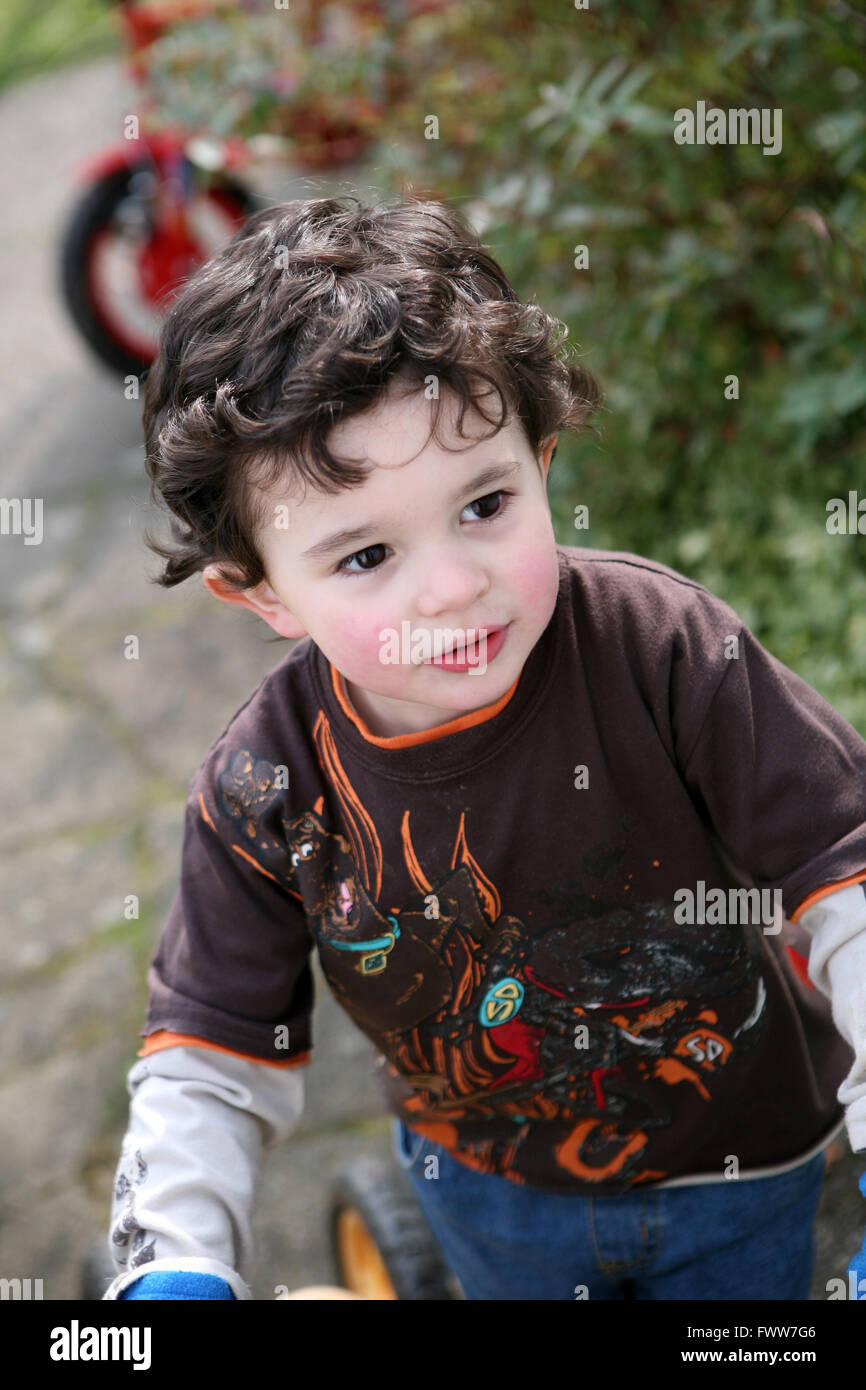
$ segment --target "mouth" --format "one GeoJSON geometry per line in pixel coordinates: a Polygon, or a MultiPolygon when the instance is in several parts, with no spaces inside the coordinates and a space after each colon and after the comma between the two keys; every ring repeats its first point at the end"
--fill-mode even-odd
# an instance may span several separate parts
{"type": "Polygon", "coordinates": [[[501,650],[511,623],[492,627],[479,626],[475,631],[479,634],[468,644],[458,644],[447,651],[426,660],[423,664],[435,666],[454,672],[483,671],[501,650]]]}

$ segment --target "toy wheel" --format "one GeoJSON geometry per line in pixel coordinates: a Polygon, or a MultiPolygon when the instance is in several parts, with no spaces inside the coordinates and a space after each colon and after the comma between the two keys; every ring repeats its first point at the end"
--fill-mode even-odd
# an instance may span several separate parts
{"type": "Polygon", "coordinates": [[[338,1284],[363,1297],[379,1300],[451,1300],[461,1297],[458,1284],[448,1269],[438,1245],[407,1181],[394,1165],[380,1159],[364,1158],[338,1174],[332,1188],[330,1216],[331,1246],[338,1284]]]}
{"type": "Polygon", "coordinates": [[[81,1300],[86,1301],[101,1301],[105,1292],[116,1275],[105,1245],[101,1240],[92,1244],[84,1257],[81,1267],[81,1300]]]}
{"type": "Polygon", "coordinates": [[[150,221],[149,200],[157,177],[149,167],[142,165],[113,171],[92,184],[72,210],[62,236],[59,272],[61,296],[74,325],[99,359],[109,368],[138,376],[155,358],[161,321],[175,291],[196,267],[215,253],[235,233],[256,205],[250,192],[227,179],[198,191],[184,206],[185,228],[183,234],[156,230],[150,221]]]}

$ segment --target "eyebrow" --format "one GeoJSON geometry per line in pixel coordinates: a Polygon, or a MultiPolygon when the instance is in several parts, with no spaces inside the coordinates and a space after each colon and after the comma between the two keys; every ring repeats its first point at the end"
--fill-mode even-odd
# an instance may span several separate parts
{"type": "MultiPolygon", "coordinates": [[[[344,550],[383,528],[380,523],[372,522],[338,531],[324,538],[302,553],[300,559],[319,559],[344,550]]],[[[486,467],[470,481],[460,486],[450,499],[455,502],[469,493],[475,493],[489,484],[511,478],[522,466],[520,460],[508,460],[501,463],[492,464],[486,467]]]]}

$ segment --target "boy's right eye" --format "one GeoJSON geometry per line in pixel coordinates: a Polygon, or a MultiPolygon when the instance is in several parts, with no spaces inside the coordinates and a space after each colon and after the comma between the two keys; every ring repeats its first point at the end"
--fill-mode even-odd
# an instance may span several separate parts
{"type": "Polygon", "coordinates": [[[376,557],[379,552],[384,552],[386,548],[383,544],[378,544],[353,553],[341,561],[337,567],[337,572],[355,573],[369,571],[379,567],[379,561],[375,560],[372,564],[361,563],[360,570],[350,568],[350,562],[354,560],[362,561],[364,557],[376,557]]]}

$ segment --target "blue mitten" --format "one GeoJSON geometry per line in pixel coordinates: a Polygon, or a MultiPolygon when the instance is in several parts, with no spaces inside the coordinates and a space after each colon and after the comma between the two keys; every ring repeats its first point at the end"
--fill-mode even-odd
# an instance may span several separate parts
{"type": "Polygon", "coordinates": [[[166,1271],[147,1273],[119,1293],[117,1300],[234,1300],[235,1296],[227,1282],[215,1275],[196,1271],[166,1271]]]}
{"type": "MultiPolygon", "coordinates": [[[[849,1281],[852,1296],[858,1300],[866,1300],[866,1237],[864,1237],[863,1245],[854,1257],[848,1267],[849,1281]]],[[[866,1197],[866,1172],[861,1177],[858,1184],[860,1192],[866,1197]]]]}

